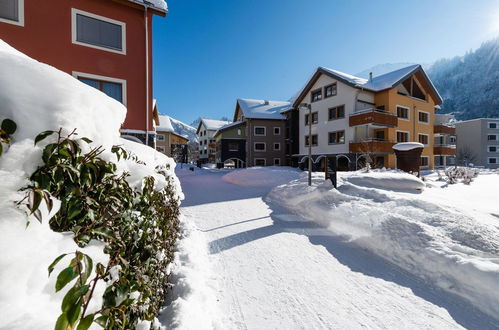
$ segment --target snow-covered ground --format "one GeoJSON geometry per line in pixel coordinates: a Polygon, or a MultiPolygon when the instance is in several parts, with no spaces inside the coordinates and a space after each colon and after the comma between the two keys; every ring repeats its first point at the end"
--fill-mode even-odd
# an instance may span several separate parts
{"type": "MultiPolygon", "coordinates": [[[[483,329],[499,328],[499,321],[492,316],[498,304],[496,290],[498,254],[496,249],[498,224],[493,196],[490,192],[499,183],[497,174],[482,175],[470,185],[459,184],[447,187],[430,175],[425,183],[403,174],[389,172],[377,173],[341,173],[338,192],[325,183],[320,173],[315,174],[313,187],[307,188],[305,174],[294,169],[269,167],[238,170],[176,169],[186,198],[181,205],[185,220],[198,227],[193,258],[189,258],[190,251],[185,250],[184,263],[179,262],[176,272],[181,275],[184,267],[189,275],[183,277],[182,286],[191,288],[181,296],[185,308],[176,314],[177,321],[172,328],[263,329],[413,328],[422,329],[468,328],[483,329]],[[203,323],[203,306],[187,303],[197,297],[214,295],[217,303],[203,323]],[[190,327],[187,322],[192,315],[199,315],[198,321],[203,327],[190,327]],[[203,260],[202,267],[194,267],[194,259],[203,260]],[[474,203],[467,196],[479,192],[474,203]],[[200,279],[204,285],[195,287],[195,281],[200,279]]],[[[165,315],[176,309],[173,305],[165,309],[165,315]]]]}

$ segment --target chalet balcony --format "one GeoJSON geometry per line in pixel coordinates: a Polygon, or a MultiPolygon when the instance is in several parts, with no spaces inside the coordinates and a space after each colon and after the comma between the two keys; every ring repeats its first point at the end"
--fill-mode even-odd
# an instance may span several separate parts
{"type": "Polygon", "coordinates": [[[447,144],[439,144],[441,145],[435,144],[433,150],[434,148],[434,155],[444,155],[455,156],[456,154],[456,147],[455,145],[447,144]]]}
{"type": "Polygon", "coordinates": [[[394,152],[392,148],[395,143],[394,141],[378,139],[367,139],[363,140],[355,141],[350,141],[349,148],[350,153],[390,153],[394,152]]]}
{"type": "Polygon", "coordinates": [[[434,128],[434,134],[441,135],[456,135],[456,128],[451,126],[443,125],[435,125],[434,128]]]}
{"type": "Polygon", "coordinates": [[[350,127],[364,125],[372,125],[384,127],[396,127],[398,124],[398,119],[396,114],[391,112],[373,108],[360,111],[350,114],[349,119],[349,123],[350,127]]]}

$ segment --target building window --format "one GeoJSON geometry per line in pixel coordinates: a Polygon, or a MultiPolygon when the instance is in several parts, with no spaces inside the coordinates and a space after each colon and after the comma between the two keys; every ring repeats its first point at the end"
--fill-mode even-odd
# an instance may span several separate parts
{"type": "Polygon", "coordinates": [[[254,129],[254,135],[257,136],[265,136],[266,134],[266,127],[259,126],[255,126],[254,129]]]}
{"type": "Polygon", "coordinates": [[[497,135],[493,134],[489,134],[487,137],[487,140],[492,141],[496,141],[497,139],[497,135]]]}
{"type": "MultiPolygon", "coordinates": [[[[312,146],[317,146],[318,144],[318,136],[316,135],[312,135],[312,146]]],[[[309,136],[305,136],[305,146],[308,146],[309,144],[309,136]]]]}
{"type": "Polygon", "coordinates": [[[281,133],[280,134],[281,130],[280,127],[274,127],[274,135],[280,135],[281,133]]]}
{"type": "Polygon", "coordinates": [[[397,142],[409,142],[409,132],[399,131],[396,132],[397,138],[397,142]]]}
{"type": "Polygon", "coordinates": [[[24,0],[0,0],[0,22],[3,22],[16,25],[24,26],[24,0]]]}
{"type": "Polygon", "coordinates": [[[419,122],[424,123],[429,123],[429,114],[428,112],[418,111],[418,118],[419,122]]]}
{"type": "Polygon", "coordinates": [[[254,160],[255,166],[266,166],[266,159],[262,158],[255,158],[254,160]]]}
{"type": "Polygon", "coordinates": [[[328,143],[331,144],[344,144],[345,142],[345,132],[343,131],[336,131],[334,132],[329,132],[328,137],[328,143]]]}
{"type": "Polygon", "coordinates": [[[454,136],[450,136],[449,138],[449,142],[452,144],[456,143],[456,137],[454,136]]]}
{"type": "Polygon", "coordinates": [[[99,49],[124,54],[126,53],[126,24],[122,22],[75,9],[72,9],[72,42],[77,44],[99,49]]]}
{"type": "Polygon", "coordinates": [[[240,136],[241,134],[241,130],[239,127],[237,130],[237,135],[240,136]]]}
{"type": "Polygon", "coordinates": [[[422,156],[421,159],[421,167],[428,167],[429,165],[429,157],[427,156],[422,156]]]}
{"type": "Polygon", "coordinates": [[[311,102],[315,102],[321,100],[322,98],[322,89],[318,89],[316,90],[311,92],[311,102]]]}
{"type": "Polygon", "coordinates": [[[331,97],[337,95],[337,84],[335,83],[332,84],[327,86],[324,89],[325,98],[331,97]]]}
{"type": "Polygon", "coordinates": [[[397,106],[397,114],[398,118],[403,119],[409,120],[409,108],[401,107],[402,106],[397,106]]]}
{"type": "Polygon", "coordinates": [[[281,150],[280,145],[281,147],[280,143],[274,143],[273,146],[274,146],[274,150],[277,151],[281,150]]]}
{"type": "Polygon", "coordinates": [[[274,166],[280,166],[280,158],[274,158],[274,166]]]}
{"type": "Polygon", "coordinates": [[[232,142],[228,144],[228,147],[229,151],[237,151],[235,152],[239,151],[239,144],[234,142],[232,142]]]}
{"type": "Polygon", "coordinates": [[[488,152],[499,152],[499,146],[488,146],[488,152]]]}
{"type": "Polygon", "coordinates": [[[429,135],[425,134],[418,134],[419,143],[422,143],[424,145],[428,145],[429,141],[429,135]]]}
{"type": "Polygon", "coordinates": [[[165,140],[165,136],[161,134],[157,134],[156,137],[157,140],[159,141],[163,141],[165,140]]]}
{"type": "Polygon", "coordinates": [[[498,164],[498,158],[493,157],[489,157],[488,160],[488,164],[498,164]]]}
{"type": "Polygon", "coordinates": [[[255,143],[254,144],[254,150],[257,151],[266,151],[266,143],[261,142],[257,142],[255,143]]]}
{"type": "Polygon", "coordinates": [[[84,83],[101,91],[110,97],[126,105],[126,81],[124,80],[82,73],[74,72],[73,75],[79,80],[84,83]]]}
{"type": "Polygon", "coordinates": [[[342,105],[337,107],[331,108],[329,110],[329,117],[328,115],[329,120],[334,120],[342,118],[345,118],[345,109],[344,105],[342,105]]]}
{"type": "Polygon", "coordinates": [[[488,124],[488,128],[491,129],[498,129],[499,127],[499,123],[495,122],[489,122],[488,124]]]}
{"type": "MultiPolygon", "coordinates": [[[[317,124],[318,122],[318,112],[314,112],[310,115],[312,115],[312,124],[317,124]]],[[[305,125],[309,125],[309,115],[307,114],[305,114],[305,125]]]]}

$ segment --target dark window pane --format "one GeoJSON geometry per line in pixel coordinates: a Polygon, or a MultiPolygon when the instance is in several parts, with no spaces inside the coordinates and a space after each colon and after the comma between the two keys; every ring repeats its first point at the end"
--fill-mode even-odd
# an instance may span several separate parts
{"type": "Polygon", "coordinates": [[[100,82],[95,80],[87,79],[79,77],[78,79],[82,82],[90,86],[100,90],[100,82]]]}
{"type": "Polygon", "coordinates": [[[121,84],[106,82],[102,82],[102,91],[107,95],[121,102],[123,101],[122,90],[122,86],[121,84]]]}
{"type": "Polygon", "coordinates": [[[89,17],[77,14],[77,41],[113,49],[122,50],[122,27],[119,25],[103,21],[89,17]]]}
{"type": "Polygon", "coordinates": [[[0,18],[3,18],[15,21],[19,21],[19,15],[18,0],[0,0],[0,18]]]}

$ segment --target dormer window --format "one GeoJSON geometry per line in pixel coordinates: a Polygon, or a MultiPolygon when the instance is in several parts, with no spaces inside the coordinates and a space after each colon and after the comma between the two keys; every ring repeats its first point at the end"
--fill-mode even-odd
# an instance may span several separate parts
{"type": "Polygon", "coordinates": [[[321,100],[322,98],[322,89],[318,89],[316,90],[311,92],[311,102],[315,102],[321,100]]]}
{"type": "Polygon", "coordinates": [[[3,22],[16,25],[24,26],[24,0],[0,0],[0,22],[3,22]]]}

